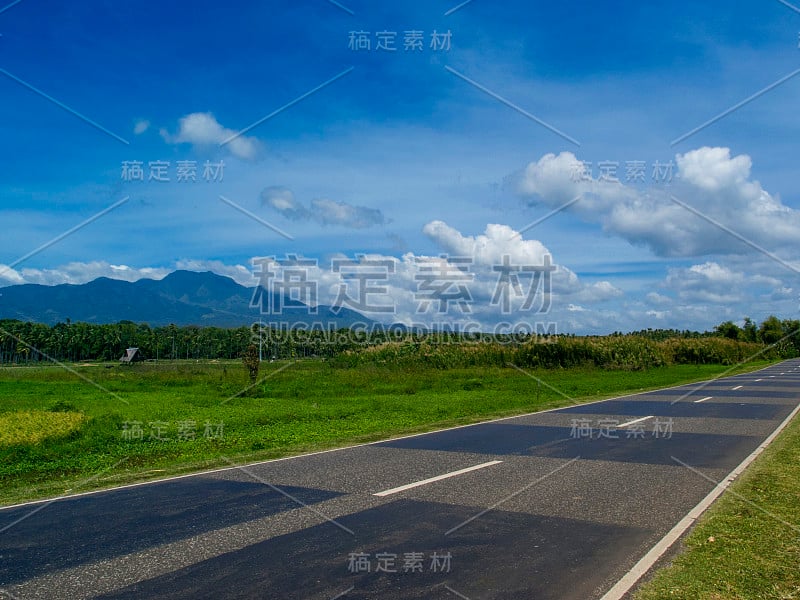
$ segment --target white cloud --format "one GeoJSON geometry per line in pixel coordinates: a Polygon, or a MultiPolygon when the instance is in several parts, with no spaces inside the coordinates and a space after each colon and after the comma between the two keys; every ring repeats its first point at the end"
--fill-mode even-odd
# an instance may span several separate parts
{"type": "Polygon", "coordinates": [[[315,220],[327,225],[340,225],[358,229],[370,227],[374,225],[383,225],[386,221],[382,212],[378,209],[360,206],[355,206],[342,202],[323,198],[312,200],[310,211],[315,220]]]}
{"type": "Polygon", "coordinates": [[[574,296],[576,300],[588,303],[592,303],[603,302],[622,297],[624,294],[620,289],[614,286],[609,281],[601,281],[588,285],[583,285],[579,291],[574,296]]]}
{"type": "Polygon", "coordinates": [[[554,298],[559,296],[570,297],[583,302],[600,302],[621,296],[623,292],[605,280],[589,285],[581,283],[576,274],[566,267],[556,263],[548,249],[538,240],[525,240],[523,236],[507,225],[495,224],[487,224],[484,234],[476,236],[465,236],[442,221],[433,221],[424,226],[423,232],[441,248],[452,256],[470,257],[474,262],[474,270],[485,273],[487,295],[492,295],[499,274],[495,268],[504,264],[507,259],[510,265],[542,267],[546,264],[552,264],[555,268],[552,277],[552,290],[554,298]]]}
{"type": "Polygon", "coordinates": [[[177,270],[200,272],[211,272],[233,279],[241,285],[251,287],[257,285],[257,279],[248,267],[241,265],[229,265],[217,260],[182,259],[175,262],[173,267],[133,267],[126,265],[115,265],[104,261],[84,262],[73,262],[50,269],[27,268],[20,270],[9,269],[6,265],[0,265],[0,288],[12,285],[34,284],[50,286],[64,284],[83,284],[102,277],[124,281],[133,282],[143,279],[152,279],[159,280],[177,270]]]}
{"type": "Polygon", "coordinates": [[[0,264],[0,287],[12,285],[24,284],[26,282],[21,273],[5,264],[0,264]]]}
{"type": "Polygon", "coordinates": [[[664,320],[670,315],[670,311],[665,311],[647,310],[646,315],[660,321],[664,320]]]}
{"type": "Polygon", "coordinates": [[[275,210],[286,218],[293,220],[302,220],[310,218],[308,209],[296,200],[293,192],[287,188],[276,186],[271,186],[262,191],[261,196],[262,204],[275,210]]]}
{"type": "Polygon", "coordinates": [[[749,156],[743,155],[731,158],[729,149],[720,147],[704,147],[676,157],[676,162],[682,179],[708,192],[715,193],[721,190],[729,190],[734,191],[748,186],[752,187],[751,192],[758,191],[758,183],[748,183],[752,162],[749,156]]]}
{"type": "Polygon", "coordinates": [[[146,132],[149,128],[151,124],[149,120],[141,119],[136,122],[134,126],[134,131],[133,129],[135,135],[140,135],[146,132]]]}
{"type": "Polygon", "coordinates": [[[251,269],[242,265],[229,265],[217,260],[205,260],[183,259],[175,263],[175,269],[198,272],[205,272],[209,271],[219,275],[231,278],[239,284],[248,287],[254,287],[258,282],[251,269]]]}
{"type": "Polygon", "coordinates": [[[18,271],[13,270],[5,271],[0,266],[0,287],[9,285],[28,284],[50,285],[67,284],[83,284],[98,278],[104,277],[132,282],[143,278],[160,279],[170,273],[173,269],[163,268],[136,268],[125,265],[114,265],[104,261],[95,261],[90,263],[73,262],[51,269],[43,269],[25,268],[18,271]]]}
{"type": "Polygon", "coordinates": [[[161,267],[155,268],[145,267],[139,268],[126,265],[116,265],[103,261],[85,262],[73,262],[51,269],[39,269],[27,268],[17,271],[0,265],[0,287],[25,284],[53,285],[66,284],[83,284],[101,277],[131,282],[143,279],[161,279],[175,270],[183,270],[199,272],[210,271],[233,279],[242,286],[254,286],[257,282],[250,269],[241,265],[227,265],[221,261],[184,259],[176,261],[173,268],[161,267]]]}
{"type": "Polygon", "coordinates": [[[674,302],[672,298],[662,295],[656,292],[651,292],[646,295],[646,299],[649,304],[656,306],[670,306],[674,302]]]}
{"type": "Polygon", "coordinates": [[[740,271],[735,271],[728,267],[714,262],[708,262],[686,268],[670,268],[665,283],[667,287],[676,293],[680,301],[687,302],[728,305],[742,302],[767,290],[772,290],[780,285],[780,281],[774,278],[758,274],[750,275],[740,271]]]}
{"type": "Polygon", "coordinates": [[[487,225],[484,235],[472,236],[464,236],[459,232],[442,221],[433,221],[423,226],[423,233],[435,242],[444,250],[454,256],[470,256],[479,265],[489,266],[501,264],[504,256],[508,256],[513,264],[542,265],[545,256],[550,254],[541,242],[534,240],[526,240],[510,227],[505,225],[493,224],[487,225]]]}
{"type": "Polygon", "coordinates": [[[235,137],[237,132],[222,126],[216,119],[213,114],[209,113],[192,113],[180,118],[178,132],[173,135],[162,129],[161,134],[165,141],[171,144],[177,144],[186,143],[201,147],[218,146],[223,143],[228,150],[234,155],[245,160],[253,160],[258,154],[261,147],[255,138],[242,135],[235,137]]]}
{"type": "Polygon", "coordinates": [[[731,157],[729,149],[704,147],[675,157],[677,171],[672,185],[639,189],[621,183],[595,179],[584,181],[577,176],[582,170],[582,162],[572,153],[548,154],[510,178],[516,190],[532,204],[542,203],[555,209],[576,198],[581,199],[566,209],[589,222],[599,223],[607,232],[621,237],[636,245],[647,246],[659,256],[685,257],[752,254],[755,250],[725,231],[723,226],[737,232],[755,244],[777,251],[796,252],[796,241],[800,236],[800,212],[784,205],[751,179],[751,159],[745,155],[731,157]],[[674,201],[672,197],[705,215],[705,220],[674,201]]]}
{"type": "Polygon", "coordinates": [[[290,220],[301,221],[312,221],[325,225],[334,225],[357,229],[361,229],[383,224],[387,222],[381,210],[327,199],[313,199],[308,208],[295,198],[294,193],[286,187],[272,186],[263,190],[261,195],[262,205],[268,206],[290,220]]]}
{"type": "Polygon", "coordinates": [[[769,298],[776,301],[781,300],[789,300],[797,298],[798,294],[790,287],[783,286],[778,288],[774,289],[769,298]]]}

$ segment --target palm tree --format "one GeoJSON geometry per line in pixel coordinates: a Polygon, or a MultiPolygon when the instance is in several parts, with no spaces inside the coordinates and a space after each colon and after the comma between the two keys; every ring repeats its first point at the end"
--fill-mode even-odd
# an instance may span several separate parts
{"type": "Polygon", "coordinates": [[[18,345],[17,352],[17,353],[23,355],[27,364],[30,352],[30,347],[23,342],[21,349],[18,345]]]}

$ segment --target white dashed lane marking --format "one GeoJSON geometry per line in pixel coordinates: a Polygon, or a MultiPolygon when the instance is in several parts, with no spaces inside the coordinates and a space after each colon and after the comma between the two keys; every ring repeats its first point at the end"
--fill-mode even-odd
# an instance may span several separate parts
{"type": "Polygon", "coordinates": [[[641,418],[630,421],[617,426],[617,427],[621,428],[624,427],[640,422],[653,418],[653,416],[647,416],[641,418]]]}
{"type": "Polygon", "coordinates": [[[502,463],[502,461],[495,460],[448,473],[430,478],[394,488],[373,494],[374,496],[383,497],[445,479],[498,464],[502,463]]]}

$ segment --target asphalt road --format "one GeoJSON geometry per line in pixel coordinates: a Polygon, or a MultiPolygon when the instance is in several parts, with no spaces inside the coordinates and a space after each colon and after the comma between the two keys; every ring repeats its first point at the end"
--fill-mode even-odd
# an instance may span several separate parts
{"type": "Polygon", "coordinates": [[[0,598],[263,598],[346,599],[469,598],[599,599],[726,476],[765,441],[800,403],[800,361],[793,360],[750,374],[334,451],[269,462],[0,510],[0,598]]]}

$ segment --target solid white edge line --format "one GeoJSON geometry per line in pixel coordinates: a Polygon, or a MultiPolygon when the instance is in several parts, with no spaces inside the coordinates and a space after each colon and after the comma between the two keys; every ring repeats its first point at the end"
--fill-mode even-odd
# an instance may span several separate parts
{"type": "MultiPolygon", "coordinates": [[[[0,506],[0,511],[37,504],[93,495],[148,485],[153,485],[186,478],[210,475],[227,471],[239,470],[242,466],[251,467],[297,459],[375,445],[437,433],[527,417],[572,408],[593,405],[612,400],[645,395],[653,392],[674,389],[718,381],[736,376],[686,383],[651,390],[620,395],[593,401],[494,419],[452,427],[448,427],[419,433],[387,438],[382,440],[334,448],[273,459],[252,462],[234,466],[219,468],[127,484],[83,492],[33,500],[11,505],[0,506]]],[[[769,365],[749,373],[756,373],[769,369],[776,365],[769,365]]]]}
{"type": "Polygon", "coordinates": [[[460,475],[466,473],[503,463],[499,460],[494,460],[488,462],[451,472],[394,488],[373,494],[374,496],[383,497],[425,485],[431,483],[460,475]]]}
{"type": "Polygon", "coordinates": [[[654,417],[655,416],[651,415],[633,420],[617,426],[619,428],[625,427],[636,423],[650,419],[654,417]]]}
{"type": "Polygon", "coordinates": [[[616,583],[600,600],[620,600],[653,566],[660,558],[695,522],[730,485],[769,445],[783,430],[800,411],[800,403],[769,437],[726,477],[677,524],[638,561],[631,570],[616,583]]]}
{"type": "Polygon", "coordinates": [[[700,403],[713,398],[713,396],[707,396],[707,397],[697,400],[694,401],[694,403],[700,403]]]}

